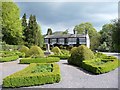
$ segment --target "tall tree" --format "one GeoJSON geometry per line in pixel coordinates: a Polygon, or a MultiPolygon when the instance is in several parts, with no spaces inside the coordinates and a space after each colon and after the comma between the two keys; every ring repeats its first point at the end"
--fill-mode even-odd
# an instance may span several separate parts
{"type": "Polygon", "coordinates": [[[113,25],[112,24],[106,24],[102,26],[102,30],[99,32],[101,34],[101,37],[100,37],[100,46],[99,46],[99,50],[102,50],[102,51],[113,51],[113,47],[112,47],[113,46],[113,43],[112,43],[112,28],[113,28],[113,25]],[[103,46],[104,46],[104,49],[103,49],[103,46]],[[105,45],[106,44],[106,45],[105,45]],[[106,46],[106,47],[105,46],[106,46]]]}
{"type": "Polygon", "coordinates": [[[76,30],[78,34],[85,34],[85,30],[88,30],[88,32],[90,39],[90,48],[93,50],[97,49],[99,45],[100,34],[98,33],[91,23],[87,22],[86,23],[82,23],[78,25],[77,24],[74,28],[74,30],[76,30]]]}
{"type": "Polygon", "coordinates": [[[117,19],[115,20],[113,20],[113,25],[112,36],[112,40],[116,51],[120,52],[120,17],[117,21],[117,19]]]}
{"type": "Polygon", "coordinates": [[[25,45],[29,47],[32,47],[30,46],[35,45],[42,46],[43,42],[43,37],[42,36],[40,27],[37,23],[36,16],[34,15],[30,15],[28,24],[27,28],[24,33],[24,34],[26,38],[25,40],[26,44],[25,45]]]}
{"type": "Polygon", "coordinates": [[[2,29],[3,39],[2,37],[3,41],[4,41],[8,44],[19,45],[17,44],[22,44],[22,40],[23,34],[22,36],[23,31],[22,33],[22,28],[20,18],[19,20],[20,14],[19,9],[15,3],[11,2],[2,2],[2,29]]]}
{"type": "Polygon", "coordinates": [[[23,38],[25,45],[27,41],[27,34],[28,36],[27,32],[27,28],[28,30],[27,26],[26,13],[24,13],[24,14],[21,21],[22,21],[22,25],[23,33],[24,38],[23,38]]]}
{"type": "Polygon", "coordinates": [[[46,36],[47,35],[52,35],[52,29],[50,28],[48,28],[46,36]]]}
{"type": "Polygon", "coordinates": [[[43,36],[41,32],[41,28],[39,24],[38,26],[38,30],[37,34],[38,40],[38,46],[43,47],[44,40],[43,36]]]}

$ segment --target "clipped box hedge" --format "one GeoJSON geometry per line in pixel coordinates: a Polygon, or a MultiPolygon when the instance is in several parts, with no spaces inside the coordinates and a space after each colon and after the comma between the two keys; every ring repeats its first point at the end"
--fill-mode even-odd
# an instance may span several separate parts
{"type": "Polygon", "coordinates": [[[69,55],[49,55],[49,57],[57,57],[61,59],[67,59],[71,56],[69,55]]]}
{"type": "Polygon", "coordinates": [[[44,65],[39,63],[35,63],[37,64],[33,63],[31,64],[26,68],[9,76],[7,76],[7,77],[3,79],[3,84],[2,86],[7,88],[10,87],[14,88],[15,87],[31,86],[39,85],[43,84],[58,83],[60,80],[61,79],[59,66],[58,65],[54,63],[55,64],[51,64],[53,68],[54,69],[50,72],[42,72],[32,73],[32,70],[35,70],[38,64],[39,65],[44,65]]]}
{"type": "Polygon", "coordinates": [[[4,57],[0,58],[0,62],[7,62],[16,60],[20,57],[17,55],[13,56],[4,57]]]}
{"type": "Polygon", "coordinates": [[[24,58],[20,60],[20,63],[23,64],[38,63],[50,63],[57,62],[61,59],[57,57],[45,57],[43,58],[24,58]]]}
{"type": "MultiPolygon", "coordinates": [[[[82,62],[82,68],[95,74],[100,74],[108,72],[113,70],[117,68],[118,66],[118,61],[119,63],[118,59],[97,59],[95,60],[86,60],[82,62]]],[[[112,56],[112,58],[113,58],[113,57],[112,56]]]]}

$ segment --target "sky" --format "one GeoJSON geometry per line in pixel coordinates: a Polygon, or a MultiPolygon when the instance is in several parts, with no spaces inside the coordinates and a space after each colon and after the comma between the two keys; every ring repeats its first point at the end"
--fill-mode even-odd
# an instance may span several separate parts
{"type": "Polygon", "coordinates": [[[22,17],[25,12],[27,15],[27,19],[29,18],[30,14],[36,15],[37,21],[41,27],[42,33],[42,34],[46,34],[47,33],[47,29],[50,28],[54,31],[65,31],[67,28],[69,31],[69,33],[73,33],[74,26],[77,25],[78,25],[83,22],[88,22],[92,23],[93,27],[98,31],[101,30],[103,25],[109,23],[111,23],[111,20],[116,19],[118,16],[118,2],[16,2],[16,3],[20,9],[20,17],[22,17]]]}

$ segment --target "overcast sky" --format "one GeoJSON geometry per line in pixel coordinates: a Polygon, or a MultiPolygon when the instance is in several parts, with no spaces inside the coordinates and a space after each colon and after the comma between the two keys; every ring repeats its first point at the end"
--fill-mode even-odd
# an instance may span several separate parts
{"type": "Polygon", "coordinates": [[[96,30],[98,31],[101,30],[103,24],[110,23],[112,19],[114,19],[118,17],[118,3],[116,2],[16,2],[20,9],[21,13],[21,18],[25,12],[27,14],[27,18],[29,18],[30,14],[32,14],[36,16],[37,20],[41,27],[43,35],[44,34],[46,34],[48,28],[52,28],[54,32],[55,31],[63,31],[67,29],[69,29],[69,32],[72,33],[74,26],[80,24],[82,22],[91,22],[96,30]]]}

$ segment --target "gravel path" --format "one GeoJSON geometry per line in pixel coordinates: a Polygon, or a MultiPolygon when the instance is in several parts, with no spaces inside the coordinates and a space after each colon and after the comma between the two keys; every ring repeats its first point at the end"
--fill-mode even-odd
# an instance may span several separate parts
{"type": "Polygon", "coordinates": [[[0,64],[0,90],[2,87],[1,88],[2,83],[2,79],[9,75],[13,74],[14,73],[23,69],[29,65],[24,65],[26,64],[22,65],[24,64],[18,64],[19,62],[19,58],[18,60],[9,62],[1,63],[0,64]]]}
{"type": "MultiPolygon", "coordinates": [[[[62,79],[59,83],[51,84],[42,85],[38,86],[26,87],[22,87],[22,89],[23,90],[23,88],[118,88],[118,68],[108,73],[103,74],[99,75],[94,75],[78,67],[72,66],[67,64],[67,60],[61,60],[61,61],[57,63],[59,64],[61,71],[61,75],[62,79]]],[[[0,71],[2,70],[2,72],[0,72],[0,78],[1,79],[9,75],[24,68],[28,66],[29,65],[18,64],[19,60],[10,62],[3,63],[5,64],[0,63],[0,71]],[[1,75],[2,73],[2,77],[1,75]]],[[[2,82],[0,82],[0,84],[1,86],[2,82]]],[[[1,81],[3,80],[0,80],[1,81]]]]}

